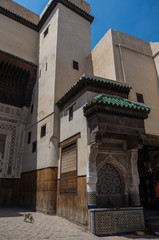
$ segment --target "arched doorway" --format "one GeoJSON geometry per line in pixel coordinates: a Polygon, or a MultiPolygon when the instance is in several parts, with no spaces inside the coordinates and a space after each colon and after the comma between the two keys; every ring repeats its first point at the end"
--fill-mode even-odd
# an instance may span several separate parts
{"type": "Polygon", "coordinates": [[[123,205],[123,181],[118,171],[113,165],[106,163],[98,170],[97,175],[97,207],[102,208],[107,208],[122,207],[123,205]]]}

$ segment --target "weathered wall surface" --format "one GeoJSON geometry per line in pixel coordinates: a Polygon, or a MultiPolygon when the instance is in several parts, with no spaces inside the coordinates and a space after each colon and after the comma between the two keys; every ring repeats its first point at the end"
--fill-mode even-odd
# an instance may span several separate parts
{"type": "Polygon", "coordinates": [[[59,12],[58,7],[56,7],[42,28],[40,32],[39,55],[39,65],[37,82],[35,86],[32,99],[32,103],[34,107],[33,112],[29,116],[28,123],[26,129],[25,149],[25,153],[23,167],[23,172],[26,172],[38,169],[49,167],[57,167],[58,152],[57,144],[57,140],[52,140],[54,121],[54,98],[55,82],[56,60],[57,38],[58,20],[59,12]],[[34,153],[32,153],[32,143],[37,140],[37,151],[34,153]],[[41,127],[46,125],[46,135],[41,138],[41,127]],[[27,144],[28,131],[32,133],[31,143],[27,144]],[[48,26],[48,33],[44,38],[44,33],[48,26]]]}
{"type": "Polygon", "coordinates": [[[85,73],[88,73],[88,66],[87,57],[89,56],[91,49],[91,40],[90,23],[86,20],[72,11],[61,4],[59,4],[59,19],[58,32],[57,55],[56,80],[55,93],[55,101],[59,100],[70,87],[85,73]],[[73,69],[73,60],[79,62],[79,70],[73,69]]]}
{"type": "Polygon", "coordinates": [[[57,139],[59,132],[58,126],[59,122],[58,115],[58,110],[54,105],[57,99],[62,96],[75,81],[77,81],[82,74],[88,71],[87,59],[91,49],[91,42],[90,23],[72,11],[61,4],[58,4],[43,26],[40,32],[39,49],[39,70],[38,77],[33,94],[32,103],[34,106],[34,111],[29,117],[27,127],[25,143],[25,155],[23,167],[23,172],[26,172],[47,167],[57,167],[58,151],[58,143],[57,139]],[[46,124],[46,136],[42,138],[40,137],[41,127],[46,124]],[[32,137],[31,144],[27,145],[27,135],[30,130],[32,133],[32,137]],[[37,152],[32,154],[32,142],[37,141],[37,152]],[[79,71],[73,69],[73,60],[78,61],[79,63],[79,71]],[[48,27],[48,34],[44,37],[44,33],[48,27]]]}
{"type": "Polygon", "coordinates": [[[129,95],[129,99],[137,102],[137,98],[136,93],[143,94],[144,104],[151,107],[151,112],[148,119],[145,122],[145,129],[147,134],[158,135],[159,131],[158,121],[157,120],[159,116],[159,98],[158,75],[157,76],[158,68],[158,57],[157,55],[154,62],[152,51],[155,52],[157,48],[157,44],[151,44],[145,41],[124,33],[112,29],[108,31],[108,32],[92,51],[93,70],[95,75],[100,75],[102,77],[113,79],[117,81],[122,81],[128,83],[132,88],[129,95]]]}
{"type": "Polygon", "coordinates": [[[86,178],[87,172],[88,154],[87,131],[87,123],[86,119],[83,114],[83,105],[90,100],[97,94],[90,92],[85,92],[76,102],[72,102],[73,108],[73,119],[69,122],[69,117],[68,110],[69,106],[60,112],[60,142],[61,142],[69,138],[78,133],[80,133],[80,137],[77,141],[77,195],[68,195],[60,194],[60,169],[61,155],[58,163],[58,181],[57,210],[57,214],[59,215],[84,224],[88,224],[88,218],[87,195],[86,178]]]}
{"type": "MultiPolygon", "coordinates": [[[[136,93],[143,94],[144,104],[151,107],[151,112],[147,120],[145,120],[145,129],[147,134],[158,135],[159,133],[159,129],[158,122],[156,116],[159,116],[159,91],[157,75],[156,69],[152,55],[151,47],[149,43],[137,38],[124,33],[121,33],[117,31],[113,31],[113,39],[115,63],[115,67],[118,73],[121,65],[123,76],[123,81],[127,82],[132,88],[129,95],[130,100],[137,101],[136,93]],[[118,53],[120,56],[120,64],[117,57],[118,53]]],[[[119,74],[116,75],[119,76],[119,74]]],[[[117,79],[118,81],[118,76],[117,79]]]]}
{"type": "Polygon", "coordinates": [[[86,177],[78,177],[77,180],[77,191],[78,191],[76,195],[60,195],[60,180],[58,180],[57,191],[57,215],[68,218],[69,219],[80,223],[86,225],[88,224],[88,217],[87,198],[86,179],[86,177]]]}
{"type": "Polygon", "coordinates": [[[93,73],[96,77],[97,76],[114,80],[116,80],[116,74],[114,66],[115,63],[114,58],[113,48],[112,37],[112,29],[110,29],[95,47],[92,51],[91,56],[92,54],[92,63],[93,73]]]}
{"type": "Polygon", "coordinates": [[[55,83],[57,55],[57,37],[58,31],[59,11],[59,7],[57,6],[49,17],[40,31],[39,55],[39,69],[38,90],[38,121],[42,119],[47,116],[54,111],[54,107],[53,100],[54,102],[55,83]],[[48,34],[44,37],[44,33],[47,28],[48,28],[48,34]]]}
{"type": "Polygon", "coordinates": [[[158,79],[159,81],[159,42],[150,42],[152,53],[156,67],[156,68],[158,79]]]}
{"type": "Polygon", "coordinates": [[[36,14],[28,9],[27,9],[22,6],[11,0],[1,0],[0,2],[0,6],[19,16],[22,16],[20,17],[24,18],[29,21],[35,24],[37,24],[39,20],[39,15],[36,14]]]}
{"type": "Polygon", "coordinates": [[[10,187],[4,188],[2,184],[4,183],[2,183],[3,179],[1,177],[0,180],[0,194],[1,192],[0,199],[0,206],[11,205],[12,205],[12,201],[13,191],[12,187],[10,187]]]}
{"type": "Polygon", "coordinates": [[[33,63],[38,64],[38,47],[39,40],[38,38],[39,36],[37,32],[13,20],[1,14],[0,15],[0,34],[1,38],[0,45],[0,50],[10,53],[23,59],[33,63]],[[7,40],[10,39],[9,41],[7,40]]]}
{"type": "MultiPolygon", "coordinates": [[[[78,156],[77,154],[78,162],[78,167],[77,172],[78,176],[81,176],[86,175],[86,171],[88,158],[88,150],[87,145],[88,147],[87,136],[87,121],[84,115],[83,114],[83,107],[86,102],[88,102],[95,96],[99,94],[89,92],[85,92],[76,102],[72,102],[70,106],[74,105],[73,106],[73,118],[70,122],[69,119],[69,115],[68,110],[69,106],[60,113],[60,142],[61,142],[67,139],[80,132],[81,136],[78,140],[78,156]]],[[[58,178],[60,178],[60,160],[59,158],[58,171],[58,178]]]]}
{"type": "Polygon", "coordinates": [[[4,186],[4,184],[2,184],[3,179],[0,179],[0,193],[1,191],[0,204],[2,206],[16,206],[20,205],[20,206],[33,209],[42,212],[50,214],[54,214],[56,211],[56,207],[57,185],[57,168],[49,168],[41,170],[22,174],[22,175],[21,179],[14,179],[12,185],[13,186],[4,186]]]}

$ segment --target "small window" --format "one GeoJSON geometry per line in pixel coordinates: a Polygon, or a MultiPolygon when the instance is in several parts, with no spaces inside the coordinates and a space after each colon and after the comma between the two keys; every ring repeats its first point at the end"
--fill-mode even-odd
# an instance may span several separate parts
{"type": "Polygon", "coordinates": [[[41,127],[41,138],[45,136],[46,134],[46,125],[45,125],[41,127]]]}
{"type": "Polygon", "coordinates": [[[73,118],[73,107],[72,105],[69,109],[69,120],[70,122],[73,118]]]}
{"type": "Polygon", "coordinates": [[[138,102],[143,103],[144,103],[143,95],[138,93],[136,93],[137,99],[138,102]]]}
{"type": "Polygon", "coordinates": [[[37,148],[37,141],[36,141],[32,143],[32,153],[36,152],[37,148]]]}
{"type": "Polygon", "coordinates": [[[31,108],[31,113],[33,113],[34,105],[32,103],[31,108]]]}
{"type": "Polygon", "coordinates": [[[31,140],[31,132],[28,132],[28,139],[27,143],[30,144],[31,140]]]}
{"type": "Polygon", "coordinates": [[[45,38],[49,31],[49,25],[44,32],[44,38],[45,38]]]}
{"type": "Polygon", "coordinates": [[[48,65],[46,62],[46,66],[45,70],[47,71],[48,65]]]}
{"type": "Polygon", "coordinates": [[[74,69],[79,70],[79,63],[75,61],[73,61],[73,67],[74,69]]]}

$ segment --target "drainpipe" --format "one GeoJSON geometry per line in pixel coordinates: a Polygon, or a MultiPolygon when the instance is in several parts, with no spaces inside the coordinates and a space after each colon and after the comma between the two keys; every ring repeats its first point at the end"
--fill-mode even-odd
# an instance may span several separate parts
{"type": "Polygon", "coordinates": [[[122,48],[121,50],[122,45],[121,44],[117,45],[119,46],[119,50],[121,62],[122,71],[123,77],[124,82],[126,83],[126,77],[124,68],[124,64],[122,54],[122,48]]]}

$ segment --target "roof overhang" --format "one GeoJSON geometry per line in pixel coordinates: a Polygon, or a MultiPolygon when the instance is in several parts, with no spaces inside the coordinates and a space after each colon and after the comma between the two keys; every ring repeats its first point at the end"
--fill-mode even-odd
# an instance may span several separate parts
{"type": "Polygon", "coordinates": [[[116,95],[127,98],[131,88],[127,84],[113,80],[108,79],[99,77],[97,76],[84,74],[68,91],[64,94],[62,98],[57,101],[57,104],[60,109],[61,109],[70,101],[72,101],[72,99],[76,99],[82,94],[87,91],[90,91],[100,93],[104,93],[109,94],[116,95]]]}
{"type": "Polygon", "coordinates": [[[128,149],[140,147],[143,143],[145,137],[145,133],[144,120],[147,118],[150,111],[150,108],[146,106],[129,100],[130,99],[125,99],[118,96],[113,96],[102,94],[96,97],[90,102],[83,107],[84,114],[87,118],[88,130],[88,143],[90,144],[99,142],[101,145],[101,139],[104,137],[111,137],[118,138],[119,136],[124,138],[127,141],[128,149]]]}
{"type": "Polygon", "coordinates": [[[37,67],[35,64],[28,62],[20,58],[8,53],[1,51],[0,52],[0,77],[1,81],[0,88],[0,102],[6,104],[18,107],[22,107],[25,106],[29,107],[31,102],[32,92],[34,86],[36,81],[36,77],[37,67]]]}
{"type": "Polygon", "coordinates": [[[145,119],[147,118],[151,108],[142,104],[138,103],[135,102],[128,99],[117,96],[102,94],[100,94],[94,98],[88,103],[83,107],[85,117],[86,116],[87,117],[91,115],[95,114],[99,112],[104,113],[108,113],[117,115],[121,115],[133,118],[145,119]]]}

